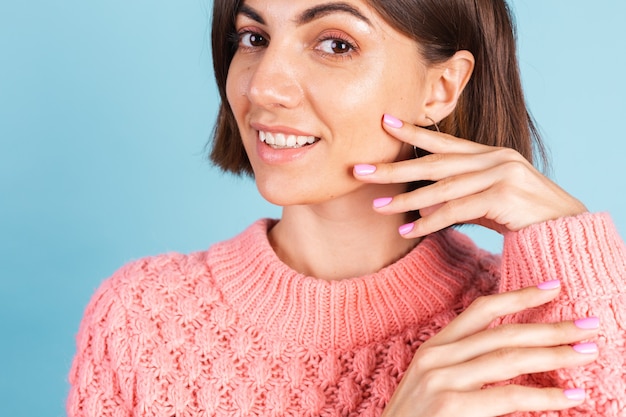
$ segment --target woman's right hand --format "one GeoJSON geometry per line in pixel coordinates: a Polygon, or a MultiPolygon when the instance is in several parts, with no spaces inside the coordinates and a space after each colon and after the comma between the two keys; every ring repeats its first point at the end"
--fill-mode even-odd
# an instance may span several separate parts
{"type": "Polygon", "coordinates": [[[489,328],[490,324],[498,318],[547,303],[557,296],[560,288],[556,282],[549,282],[539,286],[478,298],[461,314],[419,348],[383,414],[384,417],[416,416],[421,417],[452,416],[477,417],[498,416],[518,411],[562,410],[579,405],[584,401],[584,387],[550,387],[538,388],[509,384],[484,387],[490,384],[506,381],[521,375],[586,365],[598,357],[597,346],[593,343],[580,343],[597,335],[598,319],[591,318],[548,324],[510,324],[489,328]]]}

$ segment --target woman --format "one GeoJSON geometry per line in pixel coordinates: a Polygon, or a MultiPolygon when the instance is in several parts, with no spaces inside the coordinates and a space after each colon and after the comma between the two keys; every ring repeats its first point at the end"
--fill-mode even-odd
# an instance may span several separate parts
{"type": "Polygon", "coordinates": [[[215,0],[213,22],[213,52],[215,73],[222,100],[211,158],[226,171],[252,174],[263,197],[284,207],[280,221],[262,219],[231,240],[191,255],[170,254],[141,260],[124,267],[104,283],[88,307],[79,333],[68,408],[70,416],[273,415],[493,416],[511,414],[622,416],[626,411],[624,393],[625,247],[607,215],[587,213],[585,206],[539,173],[531,164],[535,131],[524,104],[515,56],[513,31],[504,1],[378,0],[215,0]],[[502,258],[483,252],[450,226],[472,222],[504,233],[502,258]]]}

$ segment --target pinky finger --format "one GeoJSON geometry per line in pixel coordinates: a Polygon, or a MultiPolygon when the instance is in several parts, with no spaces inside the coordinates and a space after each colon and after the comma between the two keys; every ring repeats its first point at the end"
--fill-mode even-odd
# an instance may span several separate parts
{"type": "Polygon", "coordinates": [[[458,411],[450,410],[450,415],[460,415],[480,417],[492,416],[494,417],[516,412],[551,411],[563,410],[578,406],[584,402],[586,395],[585,390],[576,388],[572,389],[546,388],[535,388],[511,384],[509,385],[493,387],[474,392],[451,393],[459,398],[449,399],[454,408],[459,407],[458,411]],[[468,415],[467,410],[472,410],[468,415]]]}
{"type": "Polygon", "coordinates": [[[488,200],[489,196],[484,192],[421,209],[420,212],[421,218],[413,223],[406,225],[400,230],[400,234],[407,238],[413,238],[427,235],[457,224],[476,222],[486,217],[493,206],[488,200]]]}

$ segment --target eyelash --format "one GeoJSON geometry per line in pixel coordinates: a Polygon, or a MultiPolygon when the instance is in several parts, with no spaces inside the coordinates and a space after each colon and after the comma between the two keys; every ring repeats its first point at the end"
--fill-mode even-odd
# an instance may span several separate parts
{"type": "Polygon", "coordinates": [[[319,45],[327,41],[338,41],[344,44],[348,47],[348,52],[339,54],[335,53],[330,53],[323,51],[318,46],[314,49],[319,52],[321,56],[339,60],[350,59],[352,58],[354,53],[358,52],[358,48],[351,39],[344,35],[340,33],[328,33],[317,40],[317,45],[319,45]]]}
{"type": "Polygon", "coordinates": [[[232,33],[229,35],[229,39],[232,43],[235,49],[240,50],[247,51],[256,49],[258,47],[242,45],[242,40],[244,36],[249,35],[257,35],[266,39],[266,41],[269,41],[269,37],[265,35],[259,31],[248,29],[242,29],[236,33],[232,33]]]}
{"type": "MultiPolygon", "coordinates": [[[[345,35],[338,33],[328,33],[316,40],[316,47],[314,48],[322,57],[337,60],[351,59],[354,53],[358,52],[358,48],[352,40],[345,35]],[[323,51],[319,45],[327,41],[338,41],[346,45],[348,50],[346,53],[331,53],[323,51]]],[[[269,41],[269,37],[257,30],[243,29],[235,33],[229,34],[229,40],[237,50],[242,50],[243,52],[252,51],[260,47],[248,46],[242,45],[242,40],[245,35],[257,35],[262,37],[269,41]]]]}

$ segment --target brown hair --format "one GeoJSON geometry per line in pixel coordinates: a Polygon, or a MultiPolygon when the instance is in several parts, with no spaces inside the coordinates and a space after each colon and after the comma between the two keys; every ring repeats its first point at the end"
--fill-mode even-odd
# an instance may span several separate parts
{"type": "MultiPolygon", "coordinates": [[[[516,52],[515,30],[510,11],[504,0],[366,0],[388,24],[417,42],[424,59],[431,64],[442,63],[461,50],[467,50],[475,56],[475,68],[471,78],[461,95],[454,112],[440,123],[440,131],[488,145],[513,148],[529,160],[547,165],[546,153],[538,132],[526,106],[521,84],[516,52]]],[[[235,19],[242,0],[214,0],[212,35],[213,62],[221,103],[215,127],[210,159],[223,170],[239,174],[252,174],[252,170],[243,146],[237,126],[226,96],[226,81],[230,64],[238,45],[232,40],[235,33],[235,19]]]]}

